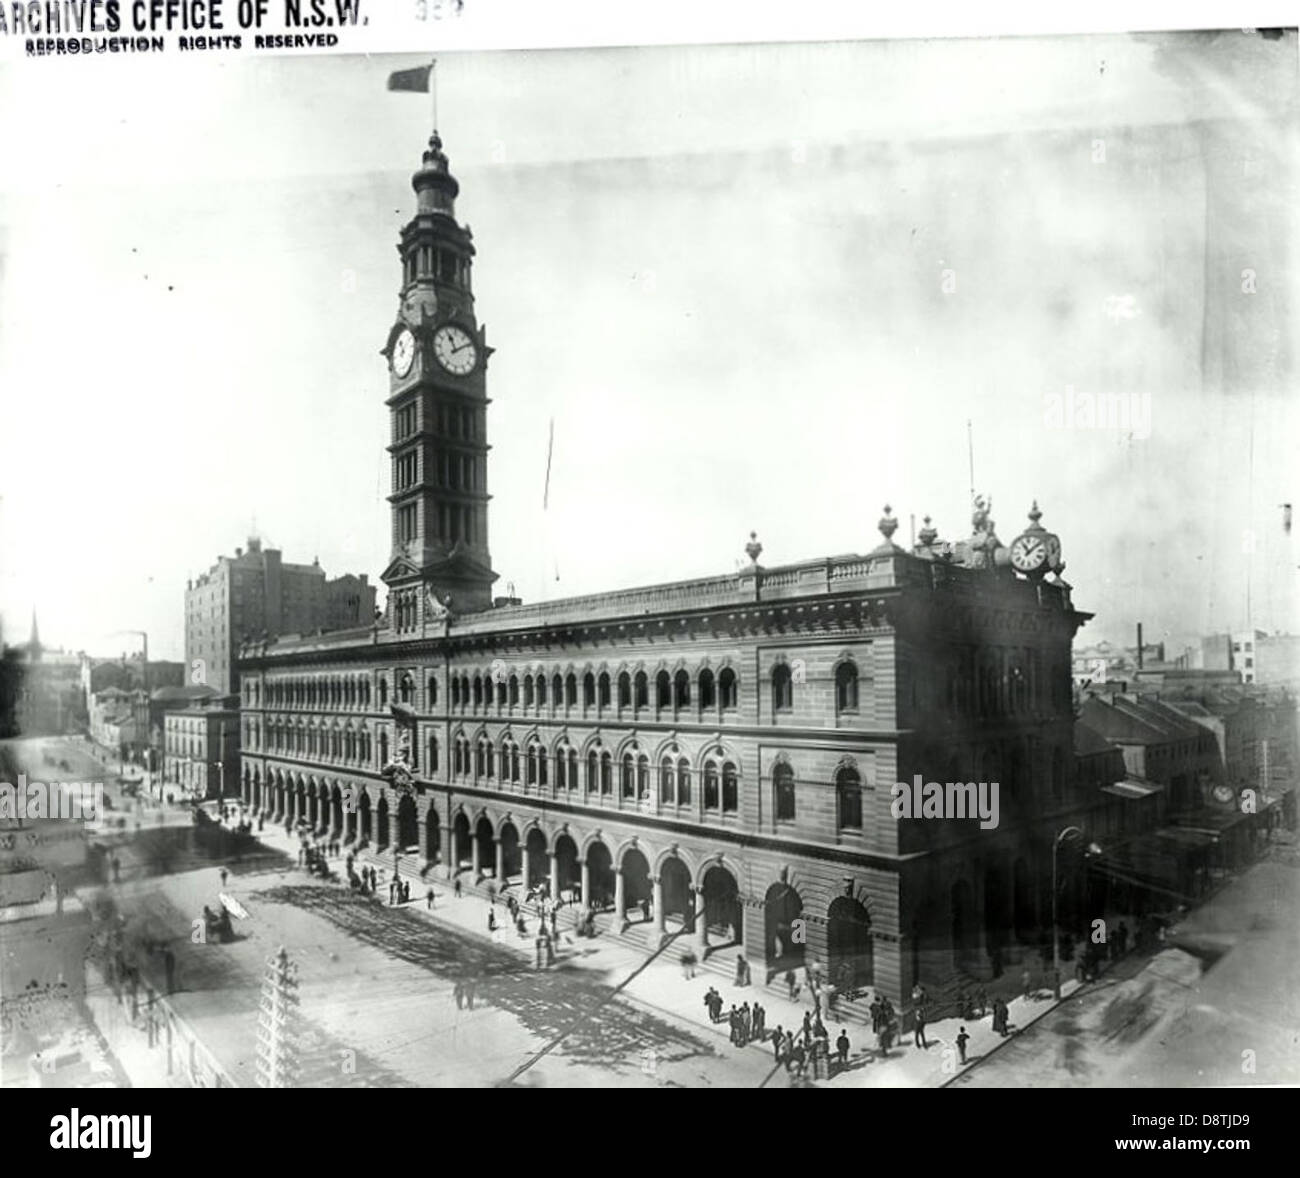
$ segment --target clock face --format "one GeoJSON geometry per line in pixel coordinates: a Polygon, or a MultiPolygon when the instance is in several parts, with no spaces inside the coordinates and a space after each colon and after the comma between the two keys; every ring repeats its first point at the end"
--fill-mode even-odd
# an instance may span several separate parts
{"type": "Polygon", "coordinates": [[[467,375],[474,370],[477,362],[477,353],[473,340],[465,330],[453,325],[447,325],[438,329],[433,338],[434,354],[441,365],[448,371],[456,375],[467,375]]]}
{"type": "Polygon", "coordinates": [[[1223,804],[1230,803],[1234,797],[1232,789],[1226,785],[1219,785],[1214,788],[1213,793],[1215,800],[1223,804]]]}
{"type": "Polygon", "coordinates": [[[1010,562],[1016,570],[1027,573],[1035,571],[1043,566],[1047,558],[1047,547],[1043,539],[1036,536],[1022,535],[1013,542],[1010,552],[1010,562]]]}
{"type": "Polygon", "coordinates": [[[404,329],[397,337],[392,350],[392,365],[394,373],[399,377],[405,377],[411,369],[413,363],[415,351],[415,339],[410,330],[404,329]]]}

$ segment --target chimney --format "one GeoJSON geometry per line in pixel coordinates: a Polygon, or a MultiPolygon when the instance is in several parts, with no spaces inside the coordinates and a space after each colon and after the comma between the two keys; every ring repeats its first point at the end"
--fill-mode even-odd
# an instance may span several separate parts
{"type": "Polygon", "coordinates": [[[1143,629],[1142,624],[1140,621],[1137,625],[1137,664],[1138,670],[1143,670],[1143,629]]]}

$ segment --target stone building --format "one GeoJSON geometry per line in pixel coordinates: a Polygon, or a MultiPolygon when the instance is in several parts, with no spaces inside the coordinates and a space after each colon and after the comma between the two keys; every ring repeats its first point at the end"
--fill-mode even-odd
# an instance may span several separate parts
{"type": "Polygon", "coordinates": [[[259,538],[249,538],[247,550],[237,547],[234,557],[221,556],[208,572],[187,583],[185,602],[185,656],[189,683],[205,683],[223,694],[237,690],[236,660],[239,643],[249,637],[328,630],[368,623],[375,613],[375,589],[365,576],[345,575],[330,581],[317,561],[310,565],[283,562],[280,550],[264,549],[259,538]]]}
{"type": "Polygon", "coordinates": [[[260,811],[455,875],[524,891],[535,886],[609,912],[616,929],[657,944],[664,932],[683,932],[709,952],[745,952],[760,979],[816,962],[845,990],[881,989],[902,1007],[916,979],[940,989],[962,975],[988,976],[1042,935],[1054,836],[1093,806],[1095,787],[1074,773],[1071,643],[1088,615],[1073,608],[1056,537],[1042,528],[1036,503],[1021,536],[1003,546],[981,498],[967,540],[942,543],[928,521],[911,551],[894,543],[897,520],[887,506],[870,552],[766,567],[752,535],[748,568],[714,577],[534,605],[494,597],[488,542],[486,345],[471,295],[472,234],[455,220],[456,183],[436,132],[413,179],[418,211],[400,235],[403,276],[397,317],[388,332],[392,539],[386,616],[352,631],[245,643],[240,656],[244,797],[260,811]],[[998,783],[996,823],[969,817],[894,817],[892,786],[913,783],[998,783]]]}

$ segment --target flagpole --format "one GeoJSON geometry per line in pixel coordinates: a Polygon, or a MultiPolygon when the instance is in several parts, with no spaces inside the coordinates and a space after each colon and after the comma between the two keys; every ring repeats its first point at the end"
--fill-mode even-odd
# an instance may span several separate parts
{"type": "Polygon", "coordinates": [[[431,103],[432,125],[433,130],[436,134],[438,127],[437,92],[436,69],[436,57],[431,63],[429,77],[429,88],[431,96],[431,103]]]}

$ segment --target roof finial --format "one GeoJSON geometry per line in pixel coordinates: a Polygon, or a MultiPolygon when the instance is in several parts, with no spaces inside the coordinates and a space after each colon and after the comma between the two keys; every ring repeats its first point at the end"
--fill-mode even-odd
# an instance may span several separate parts
{"type": "Polygon", "coordinates": [[[759,558],[763,550],[763,545],[759,542],[755,531],[751,531],[749,543],[745,547],[745,551],[750,558],[752,563],[756,566],[759,558]]]}
{"type": "Polygon", "coordinates": [[[884,514],[878,523],[878,528],[884,537],[887,544],[892,544],[892,537],[898,526],[898,520],[892,516],[892,508],[887,503],[884,507],[884,514]]]}

